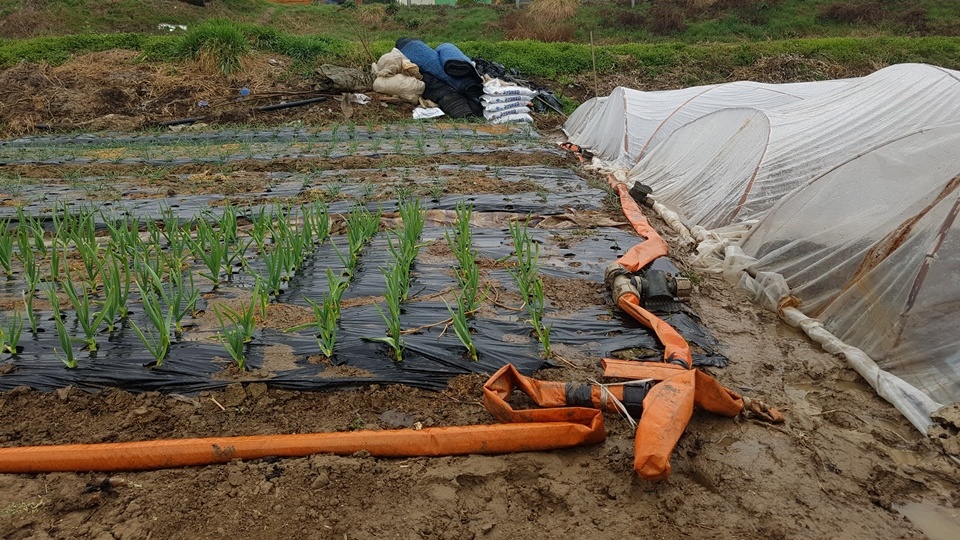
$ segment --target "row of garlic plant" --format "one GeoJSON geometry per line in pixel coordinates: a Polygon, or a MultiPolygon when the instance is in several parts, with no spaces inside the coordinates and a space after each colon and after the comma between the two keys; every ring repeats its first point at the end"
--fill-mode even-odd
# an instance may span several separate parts
{"type": "Polygon", "coordinates": [[[384,343],[389,346],[394,360],[400,363],[403,359],[404,344],[400,318],[402,303],[408,300],[410,287],[411,269],[422,245],[420,239],[425,221],[424,210],[419,199],[406,199],[398,202],[398,212],[401,218],[401,226],[392,232],[392,238],[388,238],[388,245],[393,261],[391,265],[380,269],[385,279],[384,302],[387,308],[385,312],[377,303],[375,306],[387,326],[386,336],[366,338],[370,341],[384,343]]]}
{"type": "MultiPolygon", "coordinates": [[[[15,279],[15,261],[21,265],[24,282],[23,301],[4,325],[0,325],[0,351],[16,354],[25,321],[35,335],[38,331],[38,317],[35,302],[41,293],[50,301],[61,351],[56,352],[67,367],[77,367],[74,345],[79,343],[89,351],[97,350],[97,337],[104,325],[109,333],[127,319],[130,294],[135,285],[150,324],[143,327],[130,323],[159,366],[168,354],[173,338],[182,331],[181,321],[194,311],[200,292],[194,280],[191,263],[203,267],[197,274],[208,279],[214,289],[240,265],[249,268],[244,254],[254,241],[266,260],[268,254],[280,264],[281,272],[272,276],[269,261],[267,276],[256,276],[255,298],[264,314],[267,299],[263,293],[267,287],[276,295],[310,253],[329,236],[329,218],[325,204],[319,202],[292,209],[278,206],[252,214],[253,231],[265,234],[241,238],[238,229],[240,209],[228,203],[217,218],[208,212],[184,223],[168,208],[158,221],[111,217],[93,209],[69,210],[65,204],[52,208],[52,232],[45,231],[43,220],[18,209],[17,221],[0,220],[0,266],[9,280],[15,279]],[[58,291],[62,290],[72,308],[83,337],[69,335],[58,291]],[[106,224],[106,236],[97,231],[97,216],[106,224]]],[[[252,310],[244,309],[239,312],[218,311],[222,324],[221,341],[237,363],[243,367],[242,351],[231,338],[239,329],[245,343],[252,339],[252,310]]]]}
{"type": "MultiPolygon", "coordinates": [[[[53,306],[64,364],[77,367],[72,345],[79,340],[90,350],[96,350],[96,335],[104,323],[111,332],[117,322],[127,319],[127,300],[135,283],[150,325],[131,325],[159,366],[167,356],[174,337],[182,331],[181,320],[194,311],[199,294],[189,263],[203,267],[196,273],[210,281],[213,290],[239,266],[248,266],[244,255],[254,243],[265,262],[266,274],[257,276],[252,300],[238,310],[214,307],[222,328],[217,337],[240,368],[245,368],[245,348],[255,334],[257,305],[261,316],[265,316],[270,294],[276,296],[313,250],[329,236],[329,214],[321,202],[295,209],[276,207],[251,214],[249,236],[244,239],[239,232],[240,209],[227,204],[216,221],[210,214],[183,224],[168,208],[158,222],[128,218],[116,220],[103,216],[110,236],[105,246],[97,238],[93,211],[72,216],[64,207],[54,213],[54,230],[48,245],[40,219],[20,213],[19,226],[11,229],[9,221],[0,223],[0,266],[12,277],[11,257],[21,260],[27,284],[23,303],[33,332],[37,331],[33,300],[37,292],[44,291],[53,306]],[[55,282],[62,275],[64,289],[85,337],[76,339],[66,332],[55,282]],[[68,259],[70,245],[81,261],[81,279],[75,279],[71,266],[62,262],[68,259]],[[36,255],[51,257],[50,281],[39,270],[36,255]]],[[[399,204],[402,226],[393,232],[388,244],[394,263],[382,270],[386,282],[385,311],[376,305],[388,328],[386,337],[370,339],[390,345],[395,360],[402,361],[404,346],[400,321],[400,304],[408,300],[411,268],[419,250],[425,215],[418,199],[399,204]]],[[[345,268],[339,276],[327,268],[328,294],[319,302],[309,301],[314,311],[320,353],[331,358],[336,341],[341,298],[355,270],[361,250],[377,231],[381,217],[358,204],[346,217],[348,250],[346,255],[336,248],[345,268]]],[[[460,203],[454,231],[445,235],[458,262],[456,273],[460,293],[454,310],[448,305],[454,330],[473,361],[478,358],[467,321],[483,300],[470,224],[472,207],[460,203]]],[[[523,296],[531,321],[548,357],[550,353],[549,328],[542,323],[544,305],[542,283],[537,275],[539,247],[528,235],[525,224],[516,223],[511,226],[518,266],[511,270],[523,296]]],[[[19,310],[5,327],[0,327],[0,351],[15,352],[23,326],[19,310]]]]}
{"type": "Polygon", "coordinates": [[[478,309],[484,298],[480,292],[479,268],[477,262],[477,252],[473,248],[473,236],[470,222],[474,208],[461,201],[456,205],[456,218],[452,236],[449,230],[445,232],[445,237],[457,262],[455,273],[460,293],[456,300],[456,310],[447,303],[447,309],[451,316],[451,322],[456,335],[467,350],[468,357],[473,361],[478,361],[478,353],[472,339],[472,334],[468,324],[468,317],[478,309]]]}
{"type": "Polygon", "coordinates": [[[552,356],[550,337],[551,326],[547,326],[543,320],[545,308],[545,298],[542,280],[539,275],[539,245],[529,234],[527,222],[514,221],[510,223],[510,232],[514,246],[515,266],[509,270],[517,285],[532,327],[543,348],[544,355],[548,358],[552,356]]]}
{"type": "Polygon", "coordinates": [[[379,229],[381,212],[371,213],[364,205],[357,204],[345,217],[348,247],[345,255],[336,245],[332,244],[343,264],[343,272],[338,276],[328,266],[326,273],[328,292],[320,301],[304,298],[312,307],[314,314],[314,322],[293,327],[287,330],[292,331],[313,327],[316,331],[316,338],[321,354],[328,358],[332,358],[337,339],[339,321],[341,313],[341,297],[355,274],[361,251],[379,229]]]}

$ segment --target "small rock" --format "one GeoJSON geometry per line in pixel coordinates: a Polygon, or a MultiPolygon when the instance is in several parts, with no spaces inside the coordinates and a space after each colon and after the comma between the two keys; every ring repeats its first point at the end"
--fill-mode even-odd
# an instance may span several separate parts
{"type": "Polygon", "coordinates": [[[72,390],[71,385],[66,387],[60,388],[56,390],[56,394],[61,401],[67,401],[71,394],[72,390]]]}
{"type": "Polygon", "coordinates": [[[243,474],[239,471],[234,470],[229,473],[227,480],[229,484],[233,487],[238,487],[244,483],[244,478],[243,474]]]}
{"type": "Polygon", "coordinates": [[[226,407],[236,407],[242,404],[246,398],[247,394],[241,383],[234,383],[227,386],[224,392],[223,400],[223,405],[226,407]]]}
{"type": "Polygon", "coordinates": [[[329,484],[329,475],[324,471],[320,471],[311,483],[311,489],[321,489],[329,484]]]}
{"type": "Polygon", "coordinates": [[[246,391],[249,396],[254,399],[260,398],[262,396],[267,392],[267,385],[264,383],[252,383],[247,386],[246,391]]]}

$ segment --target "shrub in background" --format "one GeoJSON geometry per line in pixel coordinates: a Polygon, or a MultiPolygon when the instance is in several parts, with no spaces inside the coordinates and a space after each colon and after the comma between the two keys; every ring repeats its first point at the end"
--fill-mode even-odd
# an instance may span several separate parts
{"type": "Polygon", "coordinates": [[[579,5],[579,0],[534,0],[526,9],[509,24],[507,34],[510,39],[530,39],[547,42],[572,41],[576,28],[574,19],[579,5]]]}
{"type": "Polygon", "coordinates": [[[240,70],[242,59],[249,54],[251,47],[242,28],[238,25],[230,21],[214,19],[203,23],[189,30],[180,43],[179,50],[181,56],[192,58],[202,63],[218,69],[225,74],[230,74],[240,70]]]}

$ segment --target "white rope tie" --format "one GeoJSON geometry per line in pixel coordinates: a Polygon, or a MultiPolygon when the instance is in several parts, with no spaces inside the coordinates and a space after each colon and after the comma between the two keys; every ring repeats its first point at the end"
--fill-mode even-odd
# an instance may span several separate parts
{"type": "Polygon", "coordinates": [[[608,388],[611,386],[628,386],[643,385],[653,380],[651,379],[646,379],[623,382],[615,383],[603,384],[591,378],[589,382],[599,387],[601,391],[601,408],[606,411],[608,401],[613,403],[615,408],[621,416],[625,418],[632,428],[636,429],[637,425],[637,421],[631,416],[623,404],[608,388]]]}

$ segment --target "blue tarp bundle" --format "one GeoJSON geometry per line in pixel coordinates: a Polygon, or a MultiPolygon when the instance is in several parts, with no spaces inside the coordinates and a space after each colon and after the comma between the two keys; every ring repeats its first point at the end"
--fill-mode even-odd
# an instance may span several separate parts
{"type": "Polygon", "coordinates": [[[426,72],[449,84],[448,77],[443,69],[438,52],[424,43],[423,41],[412,39],[404,38],[397,41],[396,46],[406,57],[420,68],[421,73],[426,72]]]}
{"type": "Polygon", "coordinates": [[[476,69],[468,57],[454,45],[450,43],[442,43],[436,47],[440,63],[445,73],[452,81],[452,86],[469,98],[478,98],[483,92],[482,80],[476,69]]]}
{"type": "Polygon", "coordinates": [[[421,73],[431,75],[432,78],[424,77],[424,82],[428,84],[423,96],[437,102],[446,113],[453,117],[461,117],[469,114],[464,114],[463,103],[457,103],[456,112],[448,111],[441,102],[440,97],[452,107],[458,99],[451,95],[451,91],[464,99],[474,115],[482,114],[482,107],[478,101],[483,92],[482,80],[468,57],[453,44],[445,43],[438,46],[436,50],[431,48],[422,41],[408,38],[400,38],[395,45],[406,57],[420,68],[421,73]]]}

